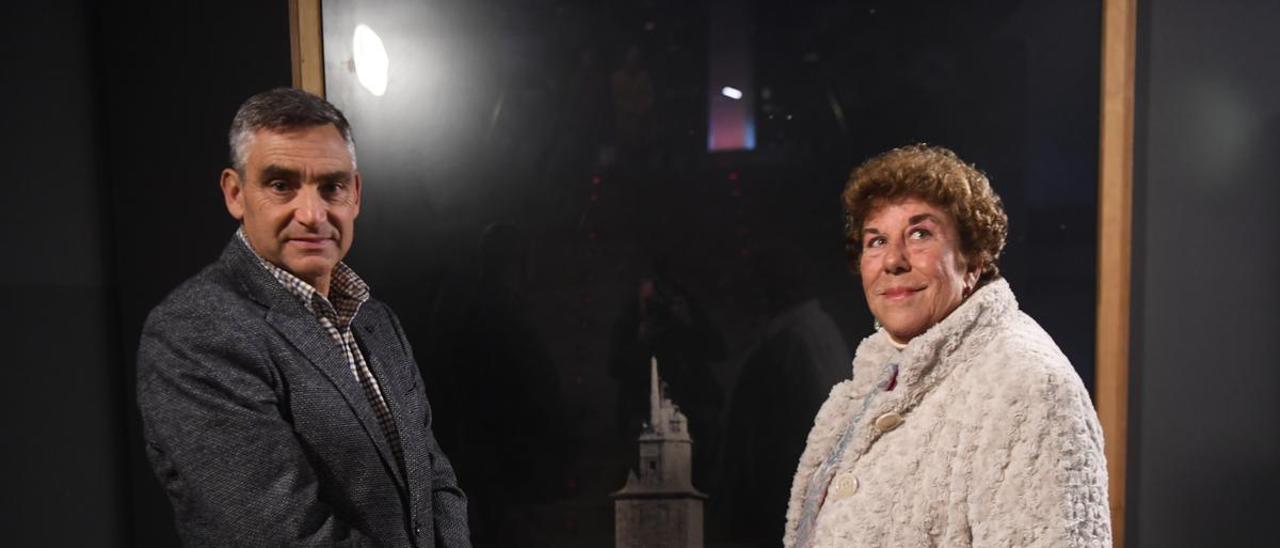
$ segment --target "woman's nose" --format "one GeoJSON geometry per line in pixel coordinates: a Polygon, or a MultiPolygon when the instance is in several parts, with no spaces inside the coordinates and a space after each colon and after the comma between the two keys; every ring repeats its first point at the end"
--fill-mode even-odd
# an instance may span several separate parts
{"type": "Polygon", "coordinates": [[[885,246],[886,248],[883,257],[883,266],[885,271],[889,273],[897,273],[904,272],[910,269],[910,264],[907,258],[905,246],[900,242],[891,242],[885,246]]]}

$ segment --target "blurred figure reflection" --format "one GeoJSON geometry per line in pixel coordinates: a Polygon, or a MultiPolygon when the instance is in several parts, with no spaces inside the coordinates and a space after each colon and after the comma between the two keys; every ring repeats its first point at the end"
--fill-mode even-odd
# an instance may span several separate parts
{"type": "Polygon", "coordinates": [[[553,132],[551,138],[558,140],[552,149],[556,157],[553,161],[553,165],[570,169],[585,165],[602,167],[606,162],[605,143],[610,140],[614,121],[611,114],[611,80],[606,63],[600,60],[595,47],[586,47],[579,52],[579,61],[569,78],[557,121],[558,131],[553,132]]]}
{"type": "Polygon", "coordinates": [[[660,375],[668,387],[670,397],[687,416],[694,449],[693,477],[695,485],[705,485],[716,450],[723,393],[710,368],[710,364],[725,358],[724,340],[704,310],[693,297],[670,277],[666,259],[657,259],[652,276],[640,280],[635,298],[630,299],[615,323],[611,341],[610,373],[619,384],[617,407],[618,430],[624,444],[633,445],[649,415],[650,357],[657,357],[660,375]]]}
{"type": "Polygon", "coordinates": [[[754,280],[760,291],[759,308],[767,319],[755,343],[748,349],[732,395],[723,450],[718,504],[723,511],[723,534],[745,546],[762,547],[781,546],[791,482],[813,418],[834,384],[851,376],[851,355],[833,319],[823,309],[811,291],[811,265],[801,252],[781,244],[769,246],[755,255],[754,280]]]}
{"type": "Polygon", "coordinates": [[[611,74],[611,84],[615,121],[615,133],[620,165],[625,168],[641,168],[648,167],[653,150],[657,126],[654,115],[655,92],[650,73],[642,64],[642,53],[639,46],[633,44],[627,50],[621,66],[611,74]]]}
{"type": "Polygon", "coordinates": [[[532,525],[530,507],[564,497],[571,449],[569,437],[565,435],[560,382],[557,369],[527,310],[523,295],[528,276],[529,243],[522,232],[514,225],[495,223],[484,229],[479,245],[480,271],[472,293],[459,297],[469,300],[459,315],[452,354],[458,393],[458,472],[469,479],[474,546],[531,547],[548,546],[545,532],[532,525]]]}

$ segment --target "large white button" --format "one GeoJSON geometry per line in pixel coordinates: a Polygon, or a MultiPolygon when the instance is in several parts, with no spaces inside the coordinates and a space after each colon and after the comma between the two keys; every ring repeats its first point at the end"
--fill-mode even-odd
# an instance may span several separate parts
{"type": "Polygon", "coordinates": [[[874,424],[877,430],[878,430],[882,433],[888,432],[900,426],[905,420],[901,415],[895,412],[891,412],[882,415],[875,420],[874,424]]]}
{"type": "Polygon", "coordinates": [[[828,499],[833,502],[846,498],[854,494],[857,490],[859,486],[859,481],[852,471],[850,471],[839,475],[834,478],[828,490],[828,499]]]}

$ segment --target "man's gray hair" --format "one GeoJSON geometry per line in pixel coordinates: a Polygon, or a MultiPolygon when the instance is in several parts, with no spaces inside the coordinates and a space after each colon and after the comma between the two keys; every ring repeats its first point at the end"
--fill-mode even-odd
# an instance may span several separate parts
{"type": "Polygon", "coordinates": [[[355,145],[350,125],[341,111],[322,98],[302,90],[282,87],[259,93],[249,98],[241,105],[234,118],[229,132],[230,160],[233,168],[243,175],[249,147],[255,133],[259,130],[285,131],[332,124],[343,137],[355,166],[355,145]]]}

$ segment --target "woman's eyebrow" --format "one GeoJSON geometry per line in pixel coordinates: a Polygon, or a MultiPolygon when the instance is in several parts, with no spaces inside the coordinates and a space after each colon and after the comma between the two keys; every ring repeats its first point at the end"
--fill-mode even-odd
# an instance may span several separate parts
{"type": "Polygon", "coordinates": [[[927,220],[932,220],[936,224],[942,224],[937,217],[931,213],[923,213],[912,216],[908,219],[908,224],[917,224],[927,220]]]}

